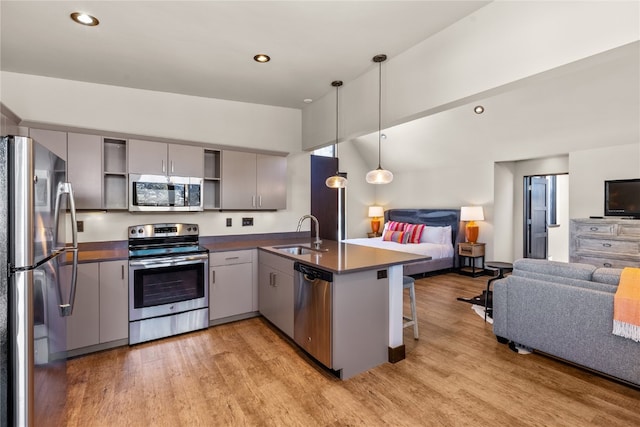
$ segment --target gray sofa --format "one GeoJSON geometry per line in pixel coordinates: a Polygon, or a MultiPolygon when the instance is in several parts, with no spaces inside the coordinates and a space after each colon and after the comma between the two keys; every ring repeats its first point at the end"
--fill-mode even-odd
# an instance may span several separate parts
{"type": "Polygon", "coordinates": [[[640,387],[640,343],[612,334],[613,299],[622,269],[598,268],[590,265],[529,259],[521,259],[514,262],[513,274],[494,283],[493,294],[493,330],[500,342],[510,341],[591,369],[633,384],[640,387]]]}

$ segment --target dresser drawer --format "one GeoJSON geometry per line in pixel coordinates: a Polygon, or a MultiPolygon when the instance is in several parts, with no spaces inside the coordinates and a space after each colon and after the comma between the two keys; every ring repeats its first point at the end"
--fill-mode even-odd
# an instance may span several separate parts
{"type": "Polygon", "coordinates": [[[603,258],[583,256],[573,256],[570,260],[571,262],[587,264],[592,265],[598,267],[615,268],[634,267],[640,267],[640,259],[636,260],[617,259],[607,258],[603,258]]]}
{"type": "Polygon", "coordinates": [[[574,233],[578,235],[589,234],[593,234],[605,236],[613,236],[617,235],[617,230],[618,224],[604,223],[600,223],[592,222],[594,223],[584,222],[575,222],[575,228],[574,233]]]}
{"type": "Polygon", "coordinates": [[[604,252],[608,254],[615,254],[636,255],[640,254],[640,241],[599,239],[594,239],[579,237],[578,236],[576,244],[576,249],[578,253],[591,252],[604,252]]]}
{"type": "Polygon", "coordinates": [[[239,251],[215,252],[210,253],[210,266],[233,265],[233,264],[252,263],[252,250],[237,250],[239,251]]]}
{"type": "Polygon", "coordinates": [[[639,223],[635,224],[626,224],[626,223],[618,225],[618,232],[619,236],[630,237],[636,237],[640,240],[640,221],[636,220],[639,223]]]}

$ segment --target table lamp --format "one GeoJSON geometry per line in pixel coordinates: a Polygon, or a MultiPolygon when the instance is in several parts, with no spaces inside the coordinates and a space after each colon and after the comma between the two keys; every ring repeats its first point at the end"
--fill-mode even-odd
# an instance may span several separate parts
{"type": "Polygon", "coordinates": [[[376,234],[379,233],[380,227],[380,220],[379,218],[384,216],[383,207],[379,206],[370,206],[368,212],[368,217],[372,217],[371,224],[372,232],[376,234]]]}
{"type": "Polygon", "coordinates": [[[465,237],[467,242],[472,243],[477,243],[479,228],[475,221],[479,221],[484,220],[483,210],[481,206],[462,206],[461,209],[461,221],[467,221],[465,232],[465,237]]]}

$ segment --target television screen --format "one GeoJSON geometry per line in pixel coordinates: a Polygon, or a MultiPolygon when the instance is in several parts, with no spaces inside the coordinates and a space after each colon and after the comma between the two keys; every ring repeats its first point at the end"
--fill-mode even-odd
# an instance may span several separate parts
{"type": "Polygon", "coordinates": [[[640,218],[640,179],[630,179],[628,180],[615,180],[605,181],[605,216],[628,216],[640,218]]]}

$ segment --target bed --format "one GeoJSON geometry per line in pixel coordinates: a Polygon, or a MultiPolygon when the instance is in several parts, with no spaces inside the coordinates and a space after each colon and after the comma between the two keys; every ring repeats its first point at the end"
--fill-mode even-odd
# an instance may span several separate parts
{"type": "Polygon", "coordinates": [[[450,242],[434,243],[403,244],[390,241],[383,241],[383,237],[347,239],[343,241],[346,243],[391,250],[428,255],[432,257],[431,260],[407,264],[403,266],[403,275],[421,275],[451,269],[458,265],[457,243],[464,241],[464,233],[460,233],[461,228],[460,221],[460,209],[390,209],[385,212],[385,225],[389,221],[394,221],[413,224],[422,224],[433,227],[442,227],[451,226],[450,242]]]}

